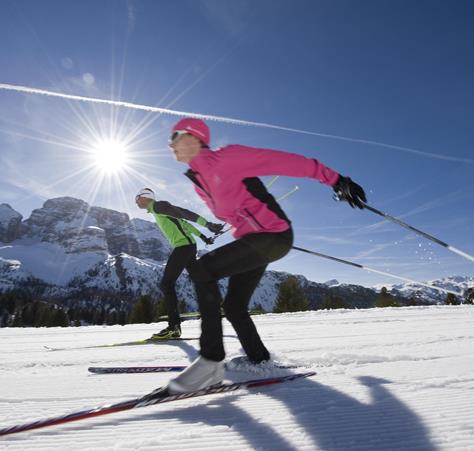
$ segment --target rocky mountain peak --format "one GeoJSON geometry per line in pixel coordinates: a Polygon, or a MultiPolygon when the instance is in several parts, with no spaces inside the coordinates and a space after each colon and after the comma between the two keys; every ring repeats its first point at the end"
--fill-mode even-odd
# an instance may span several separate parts
{"type": "Polygon", "coordinates": [[[75,253],[83,251],[93,251],[106,252],[113,255],[123,252],[139,258],[149,258],[157,260],[164,260],[170,252],[170,247],[157,228],[153,223],[137,219],[131,220],[127,214],[110,209],[93,206],[82,200],[70,197],[62,197],[51,199],[46,201],[41,208],[33,210],[31,216],[22,223],[21,236],[49,243],[59,244],[64,247],[67,253],[75,253]]]}
{"type": "Polygon", "coordinates": [[[20,236],[21,232],[21,227],[22,215],[11,207],[9,204],[3,203],[0,206],[0,242],[8,243],[16,239],[20,236]]]}

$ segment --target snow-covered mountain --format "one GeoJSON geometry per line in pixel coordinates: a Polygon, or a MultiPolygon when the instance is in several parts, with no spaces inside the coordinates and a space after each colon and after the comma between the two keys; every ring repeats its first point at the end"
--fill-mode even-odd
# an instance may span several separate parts
{"type": "Polygon", "coordinates": [[[170,253],[170,246],[153,223],[139,219],[130,219],[127,214],[108,209],[90,206],[84,201],[68,197],[47,200],[42,207],[33,211],[30,217],[22,222],[22,216],[6,204],[0,205],[0,290],[4,291],[22,285],[27,287],[32,281],[45,284],[45,296],[64,296],[77,290],[82,282],[87,287],[105,288],[111,284],[114,278],[110,275],[111,281],[94,276],[109,267],[120,266],[120,261],[124,258],[134,258],[138,266],[143,266],[143,262],[149,259],[156,262],[164,261],[170,253]]]}
{"type": "MultiPolygon", "coordinates": [[[[23,290],[42,298],[67,300],[112,297],[133,300],[144,293],[157,298],[161,297],[159,286],[165,264],[171,250],[169,245],[153,222],[139,219],[130,219],[127,214],[108,209],[91,206],[81,200],[69,197],[62,197],[46,201],[42,207],[33,211],[28,219],[22,221],[22,216],[7,204],[0,204],[0,291],[23,290]]],[[[309,300],[311,309],[321,307],[327,297],[335,297],[345,305],[360,308],[374,306],[377,290],[354,285],[341,284],[335,279],[324,284],[310,281],[301,275],[297,276],[309,300]]],[[[272,310],[277,297],[279,284],[288,277],[287,273],[267,271],[253,296],[251,306],[259,305],[268,311],[272,310]]],[[[415,292],[420,300],[435,302],[443,301],[445,296],[434,290],[404,284],[387,287],[398,296],[410,298],[415,292]]],[[[194,288],[186,272],[177,281],[178,296],[187,302],[189,309],[197,309],[194,288]]],[[[461,290],[474,285],[474,278],[453,277],[431,282],[450,289],[461,290]]],[[[227,283],[223,280],[222,287],[227,283]]]]}
{"type": "MultiPolygon", "coordinates": [[[[1,204],[0,212],[0,292],[18,289],[32,293],[37,297],[68,300],[110,297],[132,299],[143,294],[149,294],[158,299],[161,295],[159,285],[167,258],[171,249],[153,222],[137,219],[130,219],[127,214],[108,209],[90,206],[84,201],[69,197],[47,200],[42,207],[33,211],[30,217],[22,222],[22,216],[7,204],[1,204]]],[[[338,285],[332,288],[326,285],[310,281],[302,276],[297,276],[310,301],[313,308],[321,304],[324,297],[333,289],[339,290],[338,296],[360,307],[370,306],[376,295],[374,291],[363,287],[338,285]]],[[[268,312],[273,309],[280,283],[288,277],[287,273],[267,271],[253,296],[251,306],[259,305],[268,312]]],[[[178,296],[186,301],[190,309],[197,309],[194,288],[186,272],[177,281],[178,296]]],[[[221,287],[225,287],[227,281],[222,281],[221,287]]]]}
{"type": "MultiPolygon", "coordinates": [[[[431,289],[424,286],[412,283],[401,283],[403,284],[383,285],[392,293],[407,298],[416,298],[433,302],[443,302],[446,298],[446,294],[443,292],[435,289],[431,289]]],[[[452,291],[464,293],[468,289],[474,286],[474,276],[452,276],[448,277],[427,281],[428,284],[452,291]]],[[[382,285],[377,285],[376,289],[381,289],[382,285]]]]}

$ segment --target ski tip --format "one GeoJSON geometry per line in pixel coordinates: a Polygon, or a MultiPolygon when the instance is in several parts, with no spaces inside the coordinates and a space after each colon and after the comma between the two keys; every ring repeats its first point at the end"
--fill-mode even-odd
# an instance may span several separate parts
{"type": "Polygon", "coordinates": [[[88,371],[95,374],[121,374],[144,373],[169,372],[179,372],[185,370],[186,366],[164,366],[156,366],[134,367],[89,367],[88,371]]]}
{"type": "Polygon", "coordinates": [[[256,387],[271,385],[278,384],[285,382],[292,381],[299,379],[313,377],[317,372],[311,371],[303,373],[296,373],[272,378],[258,379],[250,382],[248,386],[253,388],[256,387]]]}

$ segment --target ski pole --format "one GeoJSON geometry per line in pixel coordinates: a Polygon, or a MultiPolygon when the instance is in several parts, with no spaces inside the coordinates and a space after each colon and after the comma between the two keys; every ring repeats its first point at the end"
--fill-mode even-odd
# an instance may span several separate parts
{"type": "Polygon", "coordinates": [[[277,201],[281,201],[288,197],[289,196],[299,190],[299,186],[296,185],[292,190],[278,198],[277,197],[277,201]]]}
{"type": "Polygon", "coordinates": [[[280,176],[278,175],[276,176],[274,176],[266,186],[266,188],[270,188],[274,183],[280,176]]]}
{"type": "Polygon", "coordinates": [[[474,262],[474,256],[468,254],[427,233],[420,230],[396,218],[373,207],[367,204],[364,204],[364,208],[390,221],[395,223],[424,237],[429,240],[438,244],[457,254],[474,262]]]}
{"type": "Polygon", "coordinates": [[[400,276],[378,270],[356,263],[346,260],[324,254],[306,249],[301,247],[293,246],[292,249],[293,249],[313,255],[334,261],[362,269],[382,275],[413,283],[424,286],[428,288],[434,289],[440,291],[453,294],[457,296],[463,296],[463,293],[450,290],[414,280],[400,276]]]}

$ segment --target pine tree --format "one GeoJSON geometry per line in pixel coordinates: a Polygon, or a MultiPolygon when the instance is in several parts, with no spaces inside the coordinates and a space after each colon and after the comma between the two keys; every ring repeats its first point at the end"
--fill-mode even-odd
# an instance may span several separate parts
{"type": "Polygon", "coordinates": [[[152,301],[149,295],[144,295],[136,302],[132,310],[130,317],[130,323],[150,323],[154,320],[155,316],[155,306],[152,301]]]}
{"type": "Polygon", "coordinates": [[[274,313],[292,312],[309,310],[309,302],[303,290],[300,286],[297,278],[293,276],[289,276],[285,281],[280,284],[277,300],[273,310],[274,313]]]}
{"type": "Polygon", "coordinates": [[[9,322],[10,317],[8,313],[6,311],[2,316],[0,322],[0,327],[7,327],[9,322]]]}
{"type": "Polygon", "coordinates": [[[445,303],[447,305],[459,305],[460,303],[456,296],[452,293],[448,293],[446,298],[445,303]]]}
{"type": "Polygon", "coordinates": [[[417,295],[412,295],[409,299],[407,305],[410,306],[414,306],[418,305],[418,300],[416,296],[417,295]]]}
{"type": "Polygon", "coordinates": [[[79,313],[78,309],[73,308],[69,308],[67,311],[68,317],[71,323],[71,324],[75,324],[75,322],[78,318],[78,313],[79,313]]]}
{"type": "Polygon", "coordinates": [[[465,293],[465,299],[464,303],[467,304],[474,304],[474,287],[470,287],[472,288],[467,289],[465,293]]]}
{"type": "Polygon", "coordinates": [[[118,320],[118,314],[116,310],[114,309],[110,311],[109,311],[106,316],[106,324],[108,325],[112,325],[117,324],[118,320]]]}
{"type": "Polygon", "coordinates": [[[34,327],[50,327],[53,323],[54,309],[49,305],[43,302],[33,302],[34,320],[34,327]]]}
{"type": "Polygon", "coordinates": [[[23,324],[23,326],[28,327],[33,327],[35,324],[35,307],[37,303],[38,302],[33,302],[35,303],[29,303],[24,306],[21,311],[21,315],[23,324]]]}
{"type": "Polygon", "coordinates": [[[9,316],[13,314],[15,307],[14,301],[11,297],[10,295],[4,293],[0,293],[0,315],[2,316],[6,314],[9,316]]]}
{"type": "Polygon", "coordinates": [[[118,321],[117,319],[118,324],[123,325],[127,324],[128,317],[128,313],[124,310],[120,310],[118,316],[118,321]]]}
{"type": "Polygon", "coordinates": [[[335,295],[331,294],[327,294],[323,299],[321,307],[321,309],[333,309],[350,308],[350,306],[342,299],[335,295]]]}
{"type": "Polygon", "coordinates": [[[57,308],[54,308],[51,315],[51,319],[50,323],[51,327],[68,327],[69,325],[69,319],[66,312],[61,308],[57,306],[54,306],[57,308]]]}
{"type": "Polygon", "coordinates": [[[21,316],[21,312],[20,310],[16,310],[13,317],[12,327],[23,327],[23,324],[21,316]]]}
{"type": "Polygon", "coordinates": [[[102,309],[98,309],[94,310],[92,320],[92,324],[99,325],[103,325],[105,322],[106,313],[104,308],[100,308],[102,309]]]}
{"type": "Polygon", "coordinates": [[[86,308],[82,310],[81,315],[82,313],[82,318],[86,323],[86,324],[90,325],[94,324],[94,310],[86,307],[86,308]]]}
{"type": "Polygon", "coordinates": [[[10,294],[3,294],[2,297],[2,303],[4,307],[4,308],[8,313],[9,315],[13,315],[17,307],[17,303],[15,298],[13,294],[9,293],[10,294]]]}
{"type": "Polygon", "coordinates": [[[262,306],[261,304],[257,303],[254,307],[250,309],[250,312],[253,314],[262,314],[266,313],[266,312],[262,306]]]}
{"type": "Polygon", "coordinates": [[[158,321],[158,318],[162,316],[166,316],[168,314],[166,304],[163,297],[158,302],[156,307],[154,319],[156,321],[158,321]]]}
{"type": "Polygon", "coordinates": [[[382,287],[381,291],[378,296],[375,303],[375,307],[396,307],[400,306],[399,304],[391,294],[387,291],[386,287],[382,287]]]}

